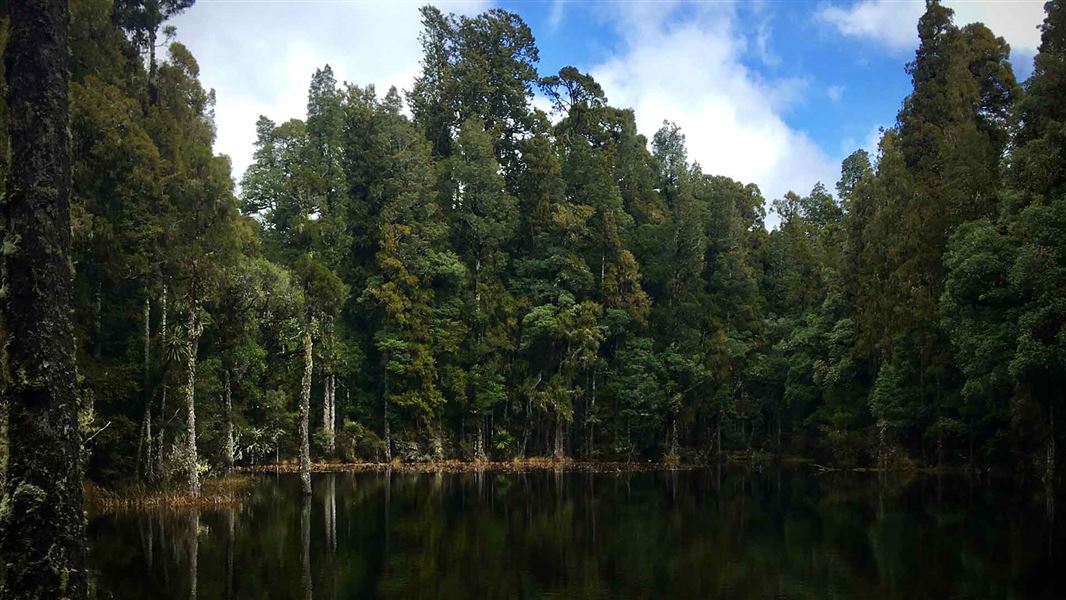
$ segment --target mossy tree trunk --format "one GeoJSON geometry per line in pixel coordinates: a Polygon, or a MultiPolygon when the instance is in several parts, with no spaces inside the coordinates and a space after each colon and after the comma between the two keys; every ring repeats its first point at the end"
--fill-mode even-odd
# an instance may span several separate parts
{"type": "Polygon", "coordinates": [[[70,199],[71,173],[67,60],[69,8],[67,0],[22,0],[8,4],[10,31],[5,60],[11,155],[6,197],[2,205],[5,294],[0,302],[7,334],[4,398],[8,409],[10,454],[0,517],[5,531],[0,546],[7,571],[0,597],[11,599],[34,598],[85,598],[87,594],[82,499],[82,481],[73,328],[70,199]]]}
{"type": "Polygon", "coordinates": [[[226,417],[226,430],[225,449],[226,473],[231,476],[235,473],[235,445],[232,402],[232,392],[230,370],[224,367],[223,374],[223,398],[226,417]]]}
{"type": "Polygon", "coordinates": [[[149,297],[145,297],[142,320],[143,326],[143,359],[142,390],[144,405],[144,410],[141,428],[141,434],[138,441],[138,452],[136,461],[137,467],[137,476],[149,477],[154,466],[152,448],[153,438],[151,424],[152,413],[151,408],[150,373],[150,342],[151,338],[150,331],[150,318],[151,314],[149,297]],[[142,472],[141,464],[142,457],[144,461],[142,472]]]}
{"type": "MultiPolygon", "coordinates": [[[[156,461],[157,459],[156,472],[162,477],[165,467],[164,440],[166,416],[167,382],[163,373],[164,379],[161,383],[160,407],[158,415],[159,420],[157,428],[156,461]]],[[[159,325],[160,355],[165,357],[168,350],[167,325],[168,311],[168,293],[167,286],[164,282],[162,287],[160,323],[159,325]]]]}
{"type": "Polygon", "coordinates": [[[309,322],[305,328],[303,334],[304,368],[301,391],[300,406],[300,450],[299,463],[303,495],[311,495],[310,466],[309,420],[310,404],[310,399],[313,365],[313,346],[312,335],[313,323],[309,322]]]}
{"type": "Polygon", "coordinates": [[[564,435],[564,425],[562,412],[557,409],[555,417],[554,447],[553,452],[553,456],[554,460],[562,460],[565,458],[564,435]]]}
{"type": "Polygon", "coordinates": [[[322,352],[323,360],[322,370],[323,380],[323,431],[325,440],[325,451],[328,457],[333,457],[336,451],[335,436],[335,406],[336,376],[334,372],[335,360],[335,348],[333,326],[333,319],[328,317],[324,319],[324,347],[322,352]]]}
{"type": "Polygon", "coordinates": [[[200,484],[198,474],[198,459],[195,406],[195,390],[196,368],[199,339],[203,331],[203,327],[199,315],[199,303],[194,300],[191,304],[187,323],[186,360],[187,377],[185,391],[186,427],[186,455],[188,474],[188,491],[191,496],[196,497],[200,495],[200,484]]]}
{"type": "Polygon", "coordinates": [[[332,457],[335,452],[335,375],[327,372],[323,378],[323,430],[325,438],[326,452],[328,456],[332,457]]]}

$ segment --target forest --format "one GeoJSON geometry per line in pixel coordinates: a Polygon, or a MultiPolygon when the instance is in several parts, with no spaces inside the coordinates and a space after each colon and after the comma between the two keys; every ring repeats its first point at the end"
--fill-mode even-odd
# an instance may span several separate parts
{"type": "Polygon", "coordinates": [[[705,172],[687,156],[684,132],[668,121],[649,139],[637,131],[633,110],[611,105],[600,84],[574,66],[542,75],[533,33],[518,15],[497,8],[469,18],[423,7],[422,70],[409,91],[338,82],[328,64],[308,75],[307,112],[279,123],[260,117],[252,167],[235,183],[228,158],[214,154],[213,93],[198,82],[198,64],[167,19],[192,7],[192,0],[71,0],[69,29],[72,291],[79,429],[86,477],[106,487],[137,480],[199,488],[201,477],[274,462],[503,461],[526,457],[679,462],[750,456],[804,457],[837,467],[994,469],[1051,482],[1066,417],[1066,16],[1061,0],[1048,1],[1032,77],[1016,82],[1007,43],[982,24],[955,26],[951,10],[932,0],[917,25],[921,43],[906,69],[914,85],[873,156],[859,149],[842,161],[840,180],[767,200],[756,185],[705,172]],[[549,114],[532,106],[535,94],[551,100],[549,114]],[[776,228],[766,227],[768,210],[780,217],[776,228]]]}

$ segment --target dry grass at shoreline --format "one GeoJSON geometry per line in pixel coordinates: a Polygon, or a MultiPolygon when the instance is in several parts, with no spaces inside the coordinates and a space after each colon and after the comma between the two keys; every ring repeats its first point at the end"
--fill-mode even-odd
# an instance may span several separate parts
{"type": "Polygon", "coordinates": [[[255,479],[246,475],[238,475],[227,477],[207,479],[202,482],[200,496],[193,497],[185,489],[169,488],[156,488],[140,484],[131,485],[112,490],[102,488],[91,482],[86,482],[84,489],[85,506],[91,511],[102,512],[125,510],[208,508],[220,508],[238,505],[244,500],[247,486],[255,479]]]}
{"type": "MultiPolygon", "coordinates": [[[[411,463],[396,461],[389,463],[364,463],[328,462],[312,463],[311,472],[361,472],[390,470],[400,472],[422,473],[449,472],[511,472],[559,470],[581,472],[607,473],[620,472],[638,472],[697,469],[704,465],[696,464],[685,464],[645,461],[609,461],[568,459],[558,460],[542,457],[505,461],[474,461],[452,460],[411,463]]],[[[239,468],[243,473],[294,473],[300,470],[297,462],[286,462],[280,464],[262,465],[239,468]]]]}

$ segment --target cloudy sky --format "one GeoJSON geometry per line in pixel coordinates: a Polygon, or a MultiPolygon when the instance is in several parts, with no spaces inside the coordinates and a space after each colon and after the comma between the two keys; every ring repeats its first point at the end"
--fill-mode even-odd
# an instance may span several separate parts
{"type": "MultiPolygon", "coordinates": [[[[856,148],[875,148],[879,127],[891,124],[910,83],[904,69],[917,44],[916,23],[925,6],[921,0],[705,2],[563,0],[436,2],[447,12],[472,13],[496,6],[519,13],[532,28],[541,54],[540,72],[548,75],[569,64],[595,75],[612,105],[635,108],[639,127],[650,136],[666,118],[679,123],[687,137],[690,156],[707,171],[758,184],[769,201],[791,189],[806,193],[819,179],[830,186],[837,178],[840,160],[856,148]]],[[[203,85],[216,90],[217,152],[231,156],[237,180],[251,160],[255,121],[261,113],[276,121],[305,116],[306,88],[314,69],[329,63],[341,81],[407,89],[419,69],[419,7],[425,1],[309,0],[198,0],[194,7],[174,20],[179,40],[189,46],[200,63],[203,85]]],[[[980,20],[1011,44],[1014,67],[1020,79],[1029,75],[1039,36],[1043,0],[948,1],[959,24],[980,20]]]]}

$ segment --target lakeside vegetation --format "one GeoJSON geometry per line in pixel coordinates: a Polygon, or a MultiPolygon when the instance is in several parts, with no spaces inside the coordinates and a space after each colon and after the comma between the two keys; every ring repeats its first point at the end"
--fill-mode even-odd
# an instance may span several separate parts
{"type": "Polygon", "coordinates": [[[1061,122],[1063,110],[1062,4],[1050,1],[1034,74],[1023,86],[1013,78],[1008,45],[981,24],[955,27],[950,10],[932,1],[918,25],[921,43],[908,69],[915,85],[874,157],[859,149],[845,160],[833,195],[825,185],[769,202],[781,224],[766,230],[767,203],[756,186],[707,173],[687,158],[684,133],[668,122],[649,141],[637,132],[632,111],[612,106],[594,79],[572,67],[541,77],[533,34],[517,15],[499,9],[463,18],[424,8],[423,71],[408,92],[337,83],[328,65],[312,74],[306,119],[259,120],[255,157],[236,196],[227,159],[211,153],[213,92],[201,88],[196,61],[164,22],[191,2],[164,3],[151,15],[137,2],[74,0],[70,39],[75,334],[87,476],[103,485],[184,480],[193,492],[201,474],[297,457],[350,461],[507,460],[531,456],[615,460],[699,460],[730,451],[798,454],[841,467],[994,466],[1051,479],[1065,381],[1062,291],[1066,288],[1061,122]],[[534,92],[551,100],[551,115],[532,107],[534,92]],[[148,51],[167,40],[165,57],[148,51]]]}
{"type": "Polygon", "coordinates": [[[110,506],[197,505],[239,497],[238,469],[297,460],[306,568],[312,461],[542,466],[693,464],[735,455],[808,456],[820,469],[998,469],[1028,484],[1042,480],[1051,517],[1066,390],[1066,13],[1061,0],[1049,0],[1032,77],[1016,82],[1006,42],[980,23],[956,27],[951,10],[931,0],[917,25],[920,45],[906,68],[914,85],[873,156],[859,149],[842,161],[840,181],[767,201],[755,184],[707,173],[687,156],[684,132],[668,121],[649,139],[638,132],[633,110],[612,106],[600,84],[574,66],[542,75],[533,33],[517,14],[499,9],[462,17],[423,7],[422,70],[408,91],[337,82],[328,64],[311,74],[306,115],[279,122],[259,118],[253,163],[236,186],[228,157],[214,155],[214,92],[201,86],[197,61],[166,22],[194,0],[27,0],[3,5],[0,27],[6,103],[0,113],[2,252],[4,499],[0,507],[3,594],[15,597],[86,597],[83,478],[91,500],[110,506]],[[549,113],[534,107],[535,93],[549,100],[549,113]]]}

